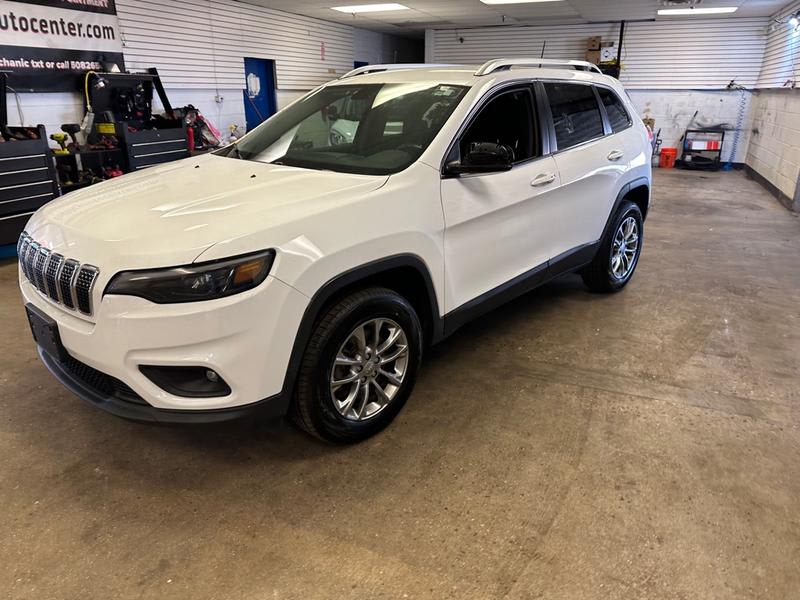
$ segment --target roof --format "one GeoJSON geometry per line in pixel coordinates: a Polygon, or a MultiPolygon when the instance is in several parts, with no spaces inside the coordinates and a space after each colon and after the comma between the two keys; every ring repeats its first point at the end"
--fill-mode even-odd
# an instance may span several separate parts
{"type": "Polygon", "coordinates": [[[480,83],[529,78],[561,79],[566,80],[603,83],[619,86],[619,81],[595,71],[581,70],[590,64],[582,61],[554,61],[526,58],[524,59],[495,59],[481,65],[432,65],[418,64],[372,65],[354,70],[331,83],[332,85],[362,83],[400,83],[431,82],[472,86],[480,83]]]}

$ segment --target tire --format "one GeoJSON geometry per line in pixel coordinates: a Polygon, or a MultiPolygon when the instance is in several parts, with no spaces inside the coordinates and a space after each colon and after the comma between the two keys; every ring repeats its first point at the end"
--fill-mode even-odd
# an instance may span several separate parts
{"type": "Polygon", "coordinates": [[[318,319],[301,363],[290,413],[292,420],[304,431],[324,441],[335,443],[353,443],[361,441],[379,432],[391,422],[403,407],[413,389],[422,356],[423,333],[419,318],[410,303],[392,290],[375,287],[355,292],[343,298],[327,309],[318,319]],[[379,343],[374,341],[377,324],[379,343]],[[393,335],[396,341],[387,347],[393,335]]]}
{"type": "Polygon", "coordinates": [[[620,291],[628,284],[634,273],[640,256],[644,239],[643,234],[643,220],[641,211],[637,205],[630,201],[623,201],[612,220],[611,225],[606,233],[592,262],[581,271],[581,275],[586,286],[592,291],[597,292],[608,293],[620,291]],[[625,237],[627,230],[620,232],[624,224],[626,228],[633,222],[635,229],[634,233],[636,242],[635,250],[631,251],[630,244],[634,237],[625,237]],[[618,263],[615,259],[619,246],[615,241],[620,239],[620,234],[625,240],[622,254],[627,258],[618,263]]]}

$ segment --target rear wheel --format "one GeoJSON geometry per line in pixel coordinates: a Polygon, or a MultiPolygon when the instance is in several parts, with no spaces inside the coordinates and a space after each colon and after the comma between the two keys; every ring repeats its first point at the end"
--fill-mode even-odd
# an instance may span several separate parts
{"type": "Polygon", "coordinates": [[[615,292],[624,288],[633,276],[641,252],[643,239],[643,220],[641,211],[635,203],[624,200],[617,212],[607,233],[603,240],[593,261],[581,271],[583,281],[592,291],[603,292],[615,292]]]}
{"type": "Polygon", "coordinates": [[[413,388],[422,353],[422,329],[414,309],[401,295],[384,288],[370,288],[347,296],[329,308],[317,323],[305,354],[298,378],[291,414],[294,421],[307,432],[329,442],[350,443],[362,440],[376,433],[388,425],[402,408],[413,388]]]}

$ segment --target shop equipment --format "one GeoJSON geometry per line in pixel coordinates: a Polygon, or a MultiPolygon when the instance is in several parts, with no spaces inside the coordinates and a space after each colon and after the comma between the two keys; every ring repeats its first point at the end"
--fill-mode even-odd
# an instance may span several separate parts
{"type": "Polygon", "coordinates": [[[59,145],[59,149],[53,149],[53,153],[58,154],[69,154],[69,150],[67,150],[66,142],[69,137],[64,133],[55,132],[57,133],[50,134],[49,138],[54,141],[59,145]]]}
{"type": "Polygon", "coordinates": [[[104,137],[112,136],[119,140],[124,159],[119,164],[123,171],[130,172],[189,156],[185,123],[175,115],[156,69],[152,68],[145,73],[102,73],[88,72],[86,79],[85,90],[87,105],[94,113],[93,126],[89,135],[89,144],[97,144],[104,137]],[[158,95],[165,112],[165,117],[152,115],[152,104],[154,92],[158,95]]]}
{"type": "Polygon", "coordinates": [[[3,133],[0,149],[0,246],[17,243],[19,235],[33,212],[58,195],[56,176],[44,126],[28,127],[8,127],[6,96],[7,90],[7,73],[0,72],[0,129],[3,133]]]}
{"type": "Polygon", "coordinates": [[[69,148],[71,152],[75,152],[80,151],[80,145],[77,139],[76,133],[80,132],[81,128],[79,124],[62,124],[61,130],[69,135],[72,141],[71,148],[69,148]]]}
{"type": "Polygon", "coordinates": [[[680,166],[687,169],[719,170],[721,165],[721,155],[726,131],[722,129],[688,129],[683,136],[683,145],[680,166]]]}
{"type": "MultiPolygon", "coordinates": [[[[35,211],[58,195],[58,190],[51,152],[48,146],[44,125],[37,125],[38,139],[19,140],[0,144],[0,245],[15,244],[29,218],[35,211]]],[[[19,128],[9,127],[12,131],[19,128]]]]}

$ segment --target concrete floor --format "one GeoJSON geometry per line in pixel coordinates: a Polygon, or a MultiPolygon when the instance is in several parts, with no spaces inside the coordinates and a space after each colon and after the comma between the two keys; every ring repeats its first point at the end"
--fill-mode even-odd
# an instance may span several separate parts
{"type": "Polygon", "coordinates": [[[800,590],[800,221],[740,173],[703,174],[659,171],[641,264],[631,285],[621,295],[601,296],[586,293],[576,277],[564,278],[467,327],[428,355],[416,392],[392,428],[355,447],[327,447],[281,424],[172,429],[127,423],[90,407],[58,386],[37,359],[15,287],[15,264],[0,266],[0,327],[4,348],[0,361],[0,597],[34,599],[185,598],[198,599],[469,598],[628,599],[799,598],[800,590]]]}

